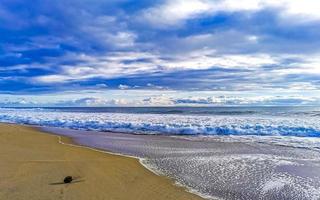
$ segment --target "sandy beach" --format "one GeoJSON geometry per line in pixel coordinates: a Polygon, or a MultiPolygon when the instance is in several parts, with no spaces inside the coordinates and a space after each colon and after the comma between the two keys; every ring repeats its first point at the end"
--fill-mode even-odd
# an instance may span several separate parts
{"type": "MultiPolygon", "coordinates": [[[[186,199],[190,200],[195,199],[200,199],[200,197],[187,192],[181,187],[175,186],[172,180],[161,176],[157,176],[142,166],[137,159],[109,154],[95,151],[88,149],[69,146],[58,143],[58,136],[43,133],[33,128],[16,125],[0,124],[0,199],[8,199],[12,200],[25,199],[66,199],[70,200],[75,199],[79,200],[84,199],[113,199],[138,199],[171,200],[186,199]],[[68,175],[77,177],[76,181],[71,184],[62,184],[63,178],[68,175]]],[[[71,142],[70,139],[63,137],[63,141],[67,143],[71,142]]]]}
{"type": "MultiPolygon", "coordinates": [[[[118,153],[144,158],[143,164],[150,168],[175,180],[206,198],[232,200],[254,200],[258,199],[269,200],[318,200],[320,196],[318,188],[320,187],[320,153],[318,149],[308,148],[297,148],[290,145],[295,143],[289,142],[287,138],[268,137],[232,136],[212,136],[208,137],[180,136],[152,135],[126,134],[122,133],[87,131],[47,127],[42,129],[43,131],[70,137],[79,144],[118,153]]],[[[295,139],[291,137],[290,141],[295,139]]]]}

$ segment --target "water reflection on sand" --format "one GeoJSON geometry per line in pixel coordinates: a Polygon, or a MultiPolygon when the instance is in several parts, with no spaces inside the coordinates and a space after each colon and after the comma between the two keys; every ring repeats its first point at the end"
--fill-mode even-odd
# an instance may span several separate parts
{"type": "Polygon", "coordinates": [[[320,199],[320,153],[311,149],[289,147],[263,143],[256,141],[238,140],[235,138],[222,140],[221,137],[227,138],[230,136],[223,136],[207,138],[181,137],[173,137],[154,135],[139,135],[112,133],[104,133],[52,128],[44,128],[48,131],[73,137],[79,143],[85,145],[108,150],[113,152],[145,158],[144,164],[164,174],[173,178],[182,184],[205,196],[222,199],[242,199],[247,200],[252,199],[292,199],[290,200],[316,199],[320,199]]]}

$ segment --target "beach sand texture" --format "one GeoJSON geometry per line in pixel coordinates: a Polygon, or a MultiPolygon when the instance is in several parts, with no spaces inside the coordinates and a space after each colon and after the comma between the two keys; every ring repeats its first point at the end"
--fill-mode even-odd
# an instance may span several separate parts
{"type": "MultiPolygon", "coordinates": [[[[141,165],[137,159],[125,157],[98,152],[83,148],[78,148],[58,143],[58,137],[54,135],[45,134],[33,128],[15,125],[0,124],[0,199],[8,199],[12,200],[23,199],[46,199],[89,200],[99,199],[104,200],[120,200],[124,199],[137,200],[151,199],[156,200],[164,199],[185,200],[202,199],[194,194],[186,192],[184,188],[173,185],[173,181],[167,178],[155,175],[141,165]],[[74,183],[68,184],[62,184],[63,178],[69,175],[77,177],[74,183]]],[[[63,142],[72,142],[67,138],[63,138],[63,142]]]]}

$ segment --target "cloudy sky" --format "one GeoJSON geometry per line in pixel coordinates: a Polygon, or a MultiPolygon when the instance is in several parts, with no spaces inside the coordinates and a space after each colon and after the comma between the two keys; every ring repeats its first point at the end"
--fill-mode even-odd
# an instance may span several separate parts
{"type": "Polygon", "coordinates": [[[320,1],[310,0],[205,0],[70,0],[33,0],[32,2],[24,0],[0,0],[0,106],[150,106],[175,105],[320,105],[320,1]]]}

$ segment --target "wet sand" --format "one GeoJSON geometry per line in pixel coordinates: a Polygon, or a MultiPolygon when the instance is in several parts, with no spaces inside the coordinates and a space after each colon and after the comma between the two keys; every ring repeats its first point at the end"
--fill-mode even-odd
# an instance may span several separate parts
{"type": "Polygon", "coordinates": [[[73,137],[77,143],[128,155],[137,156],[145,159],[143,163],[150,168],[155,170],[163,174],[173,178],[185,186],[207,197],[232,200],[254,200],[258,199],[269,200],[303,200],[320,199],[320,152],[313,149],[299,148],[274,144],[270,144],[256,140],[245,140],[239,137],[220,136],[203,138],[197,137],[177,136],[173,137],[157,135],[138,135],[118,133],[86,131],[77,131],[68,129],[46,128],[46,131],[48,131],[73,137]]]}
{"type": "MultiPolygon", "coordinates": [[[[201,198],[185,191],[184,188],[173,185],[172,180],[161,176],[157,176],[142,166],[137,159],[109,154],[95,151],[88,149],[75,147],[58,143],[58,136],[43,133],[34,128],[16,125],[0,124],[0,199],[20,200],[29,199],[47,199],[66,199],[71,200],[75,199],[80,200],[94,199],[114,200],[137,199],[146,200],[153,199],[158,200],[199,199],[201,198]],[[74,183],[68,184],[62,184],[63,178],[69,174],[77,178],[74,183]]],[[[63,142],[70,143],[68,138],[63,137],[63,142]]]]}

